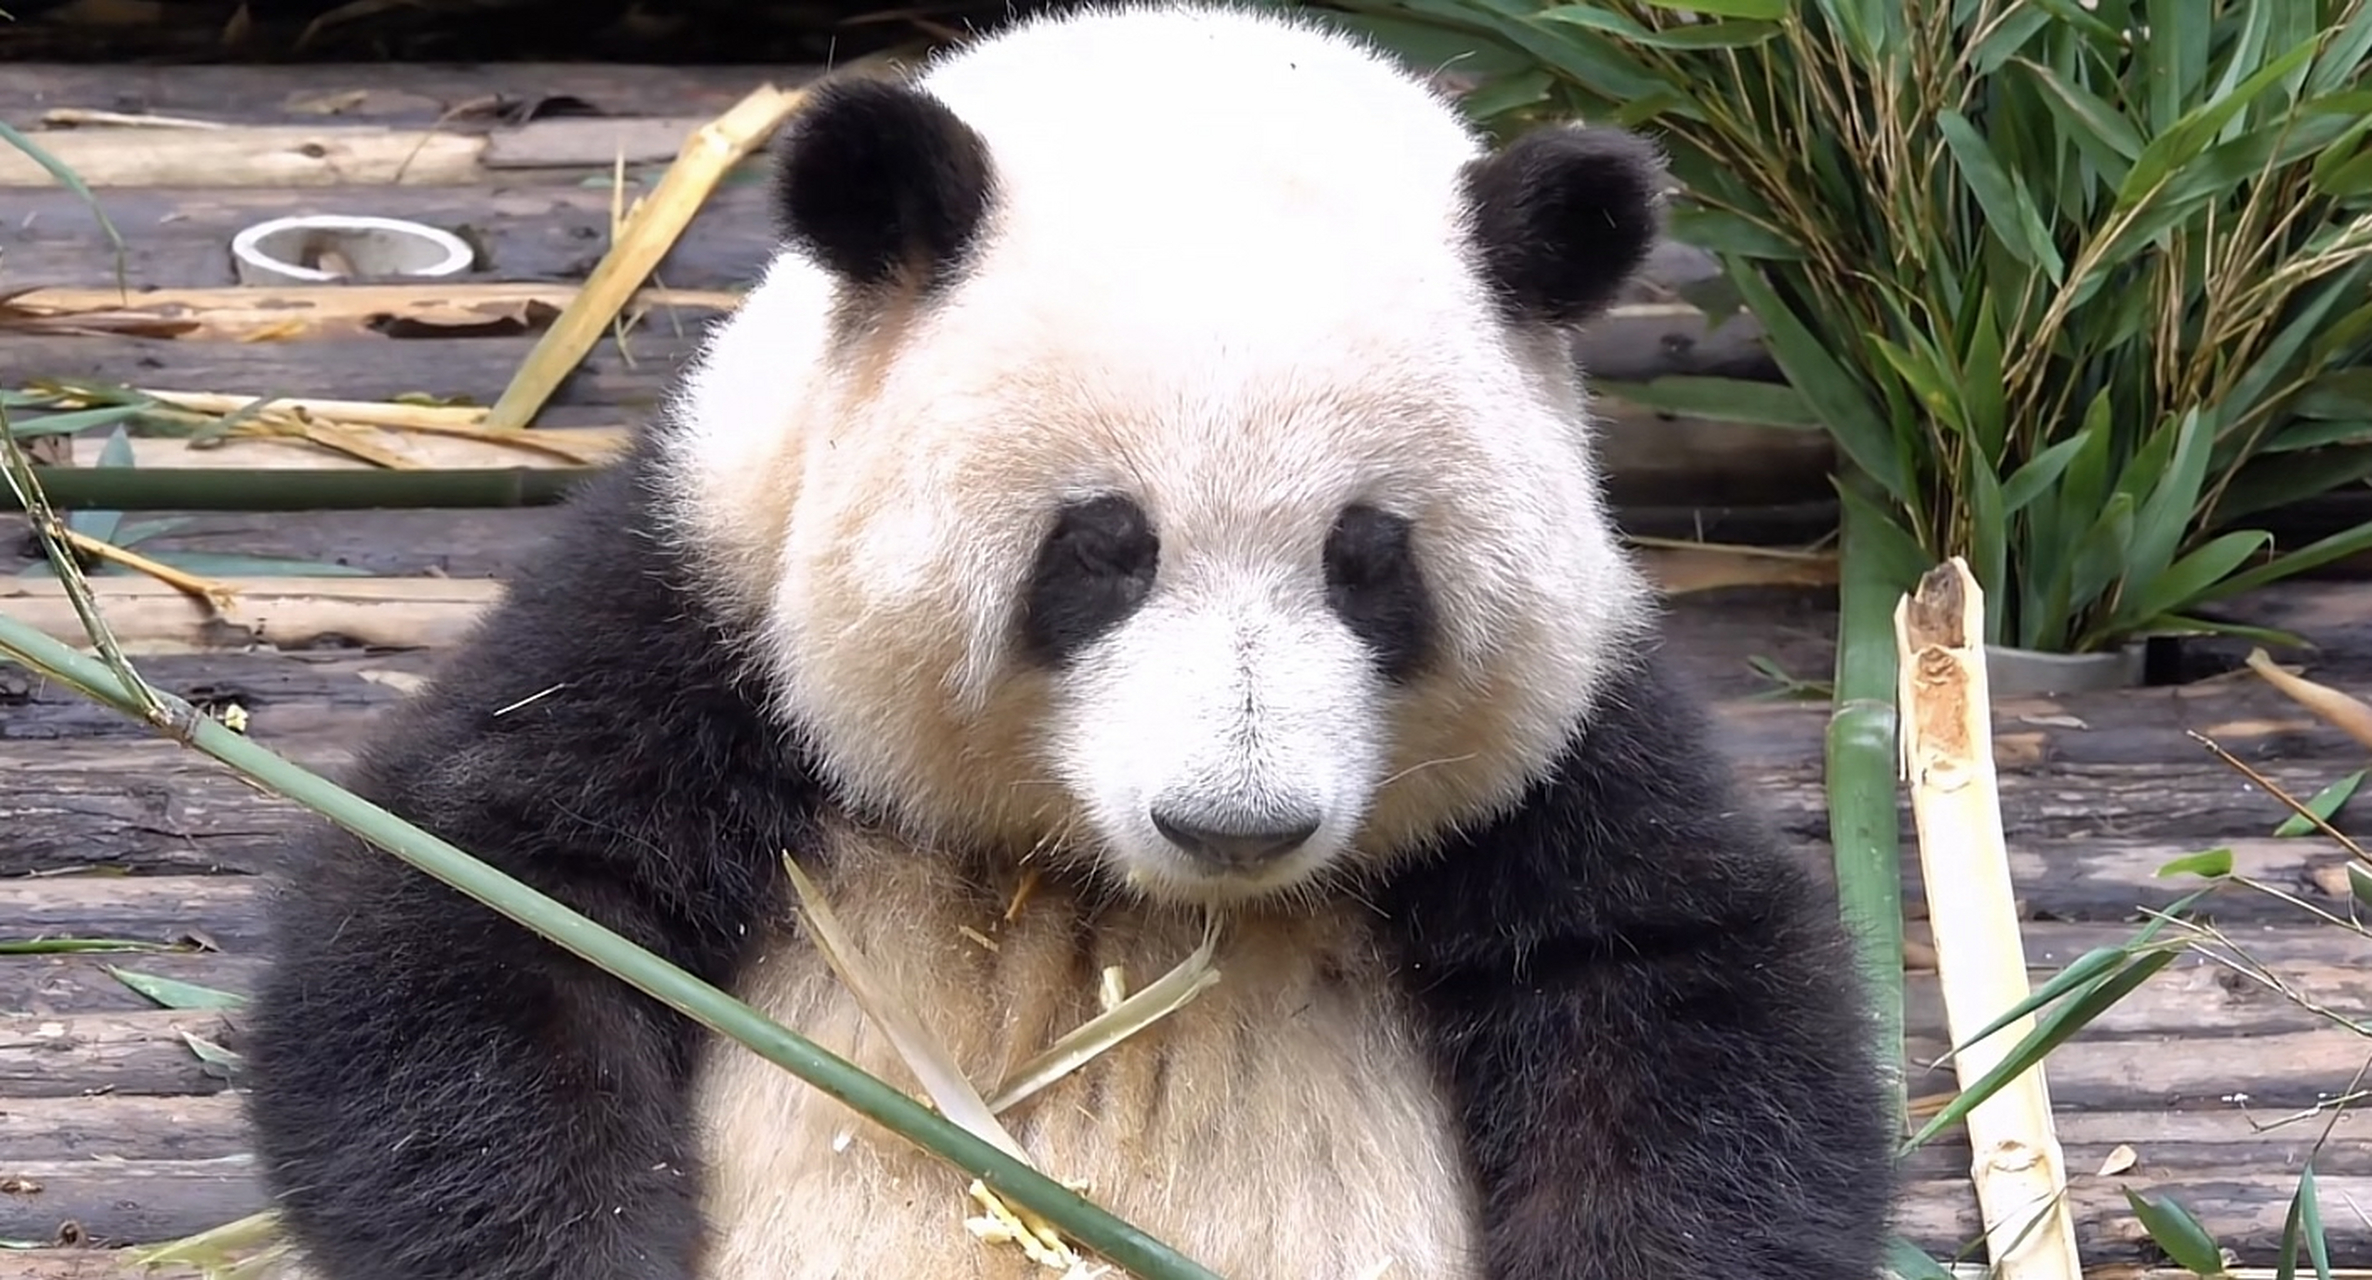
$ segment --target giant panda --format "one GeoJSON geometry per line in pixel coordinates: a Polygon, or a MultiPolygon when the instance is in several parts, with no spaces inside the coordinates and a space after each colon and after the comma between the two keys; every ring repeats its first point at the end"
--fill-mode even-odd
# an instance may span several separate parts
{"type": "MultiPolygon", "coordinates": [[[[797,856],[862,956],[982,1088],[1094,1014],[1106,970],[1142,985],[1215,934],[1215,985],[1002,1118],[1035,1164],[1229,1280],[1848,1280],[1877,1274],[1891,1198],[1884,1085],[1833,902],[1735,793],[1705,715],[1659,653],[1655,600],[1603,506],[1570,331],[1609,306],[1657,237],[1664,178],[1656,150],[1628,132],[1560,125],[1489,148],[1422,77],[1333,26],[1273,11],[1134,4],[1024,19],[903,79],[841,77],[820,86],[779,145],[780,252],[621,461],[572,497],[559,532],[427,687],[376,730],[349,785],[906,1089],[916,1082],[802,928],[782,854],[797,856]]],[[[296,1255],[317,1280],[1010,1280],[1053,1273],[965,1230],[967,1178],[808,1086],[386,854],[324,829],[299,852],[276,900],[276,956],[246,1026],[258,1158],[296,1255]]]]}

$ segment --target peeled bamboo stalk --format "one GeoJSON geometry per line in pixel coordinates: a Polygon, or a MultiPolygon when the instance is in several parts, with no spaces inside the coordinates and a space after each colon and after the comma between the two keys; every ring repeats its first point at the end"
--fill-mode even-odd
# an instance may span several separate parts
{"type": "MultiPolygon", "coordinates": [[[[1986,661],[1982,593],[1964,560],[1956,557],[1929,572],[1895,611],[1903,756],[1911,793],[1938,973],[1959,1084],[1964,1090],[1993,1069],[2033,1027],[2032,1017],[2021,1018],[1973,1045],[1968,1039],[2031,993],[1998,802],[1986,661]]],[[[2082,1272],[2066,1190],[2065,1160],[2054,1128],[2044,1069],[2039,1062],[1969,1113],[1966,1123],[1973,1151],[1972,1173],[1994,1273],[2001,1280],[2079,1280],[2082,1272]]]]}

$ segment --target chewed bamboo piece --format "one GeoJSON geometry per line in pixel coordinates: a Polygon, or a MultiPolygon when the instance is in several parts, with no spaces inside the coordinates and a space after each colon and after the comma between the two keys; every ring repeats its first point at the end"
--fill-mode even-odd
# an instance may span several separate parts
{"type": "MultiPolygon", "coordinates": [[[[1928,572],[1895,611],[1902,741],[1946,1017],[1959,1085],[1965,1089],[1993,1069],[2033,1027],[2032,1017],[2019,1018],[1979,1042],[1966,1041],[2030,993],[1999,807],[1985,654],[1982,592],[1962,559],[1956,557],[1928,572]]],[[[1973,1150],[1972,1173],[1993,1272],[2001,1280],[2080,1280],[2081,1266],[2066,1191],[2065,1158],[2055,1132],[2043,1064],[2037,1063],[1969,1113],[1966,1124],[1973,1150]]]]}

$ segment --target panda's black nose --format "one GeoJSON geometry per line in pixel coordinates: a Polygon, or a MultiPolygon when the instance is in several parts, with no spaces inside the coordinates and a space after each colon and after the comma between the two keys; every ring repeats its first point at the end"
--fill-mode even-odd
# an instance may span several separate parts
{"type": "Polygon", "coordinates": [[[1222,826],[1207,819],[1191,820],[1156,809],[1149,814],[1154,825],[1165,838],[1198,860],[1226,869],[1245,869],[1279,858],[1298,848],[1320,829],[1320,817],[1298,815],[1263,822],[1222,826]]]}

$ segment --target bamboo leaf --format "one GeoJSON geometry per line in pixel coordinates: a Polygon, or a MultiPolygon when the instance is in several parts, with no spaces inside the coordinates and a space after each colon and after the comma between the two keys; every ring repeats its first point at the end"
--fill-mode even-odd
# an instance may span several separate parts
{"type": "Polygon", "coordinates": [[[1752,312],[1762,321],[1768,345],[1793,386],[1799,390],[1838,442],[1840,448],[1898,502],[1909,504],[1914,498],[1912,474],[1903,452],[1897,445],[1893,429],[1878,416],[1851,376],[1830,354],[1827,346],[1784,307],[1771,287],[1752,268],[1739,268],[1731,273],[1752,312]]]}
{"type": "Polygon", "coordinates": [[[2056,443],[2038,453],[2015,471],[2003,486],[2004,514],[2014,515],[2023,510],[2057,481],[2086,442],[2086,437],[2076,436],[2056,443]]]}
{"type": "Polygon", "coordinates": [[[1643,0],[1650,6],[1675,12],[1703,14],[1721,17],[1775,21],[1788,16],[1788,0],[1643,0]]]}
{"type": "Polygon", "coordinates": [[[2032,1067],[2174,959],[2172,951],[2155,951],[2136,957],[2110,975],[2100,979],[2063,1004],[2038,1017],[2033,1028],[2003,1059],[1939,1110],[1904,1147],[1906,1151],[1918,1148],[1949,1127],[1963,1121],[1967,1114],[2032,1067]]]}
{"type": "Polygon", "coordinates": [[[2156,870],[2155,875],[2161,878],[2183,875],[2191,875],[2214,879],[2228,878],[2233,868],[2233,853],[2229,847],[2220,847],[2171,859],[2156,870]]]}
{"type": "Polygon", "coordinates": [[[140,417],[150,407],[145,405],[112,405],[80,410],[54,413],[34,418],[12,418],[9,430],[11,435],[20,440],[77,433],[89,429],[126,424],[140,417]]]}
{"type": "Polygon", "coordinates": [[[1958,111],[1946,109],[1938,113],[1935,123],[1986,218],[1987,228],[2020,255],[2023,261],[2040,267],[2054,284],[2062,283],[2066,264],[2051,242],[2040,215],[2025,191],[2014,183],[1975,128],[1958,111]]]}
{"type": "Polygon", "coordinates": [[[2160,574],[2131,582],[2120,612],[2123,621],[2137,621],[2184,609],[2202,598],[2272,540],[2267,533],[2251,530],[2224,534],[2195,549],[2160,574]]]}
{"type": "MultiPolygon", "coordinates": [[[[2366,770],[2357,770],[2323,787],[2312,797],[2303,802],[2303,807],[2328,823],[2366,780],[2366,770]]],[[[2319,829],[2303,815],[2293,813],[2273,831],[2276,838],[2295,838],[2314,834],[2319,829]]]]}
{"type": "Polygon", "coordinates": [[[125,986],[168,1009],[193,1010],[237,1009],[246,1006],[246,996],[167,978],[108,966],[106,971],[125,986]]]}
{"type": "Polygon", "coordinates": [[[2294,1280],[2300,1245],[2304,1248],[2313,1265],[2317,1280],[2331,1280],[2328,1244],[2319,1216],[2319,1192],[2311,1158],[2302,1168],[2286,1219],[2277,1269],[2277,1280],[2294,1280]]]}
{"type": "MultiPolygon", "coordinates": [[[[2159,188],[2177,168],[2195,158],[2217,139],[2224,127],[2262,93],[2292,71],[2307,64],[2317,50],[2313,42],[2303,42],[2255,72],[2230,90],[2188,110],[2146,144],[2118,191],[2117,206],[2120,210],[2135,208],[2158,193],[2159,188]]],[[[2207,24],[2191,19],[2174,19],[2172,29],[2157,26],[2147,43],[2153,51],[2194,40],[2203,44],[2208,38],[2207,24]]],[[[2180,76],[2187,73],[2176,72],[2177,79],[2163,81],[2153,76],[2150,82],[2152,103],[2181,90],[2180,76]]],[[[2165,7],[2174,18],[2168,0],[2152,0],[2153,11],[2165,7]]],[[[2192,0],[2171,0],[2174,5],[2186,5],[2192,0]]]]}
{"type": "Polygon", "coordinates": [[[1797,429],[1819,429],[1823,423],[1799,391],[1787,384],[1740,379],[1673,374],[1646,382],[1595,380],[1594,389],[1644,408],[1726,422],[1797,429]]]}
{"type": "Polygon", "coordinates": [[[1940,1264],[1917,1245],[1899,1235],[1889,1240],[1886,1267],[1895,1280],[1954,1280],[1954,1274],[1940,1264]]]}
{"type": "Polygon", "coordinates": [[[1668,232],[1674,240],[1721,256],[1774,261],[1802,261],[1806,255],[1799,246],[1766,228],[1730,211],[1695,208],[1675,209],[1668,221],[1668,232]]]}
{"type": "Polygon", "coordinates": [[[2257,448],[2258,454],[2278,454],[2336,446],[2350,447],[2372,445],[2372,419],[2353,420],[2300,420],[2285,426],[2257,448]]]}
{"type": "Polygon", "coordinates": [[[2144,1196],[2126,1187],[2122,1193],[2154,1243],[2179,1265],[2200,1276],[2209,1277],[2222,1275],[2225,1270],[2220,1249],[2213,1238],[2197,1220],[2170,1198],[2144,1196]]]}

